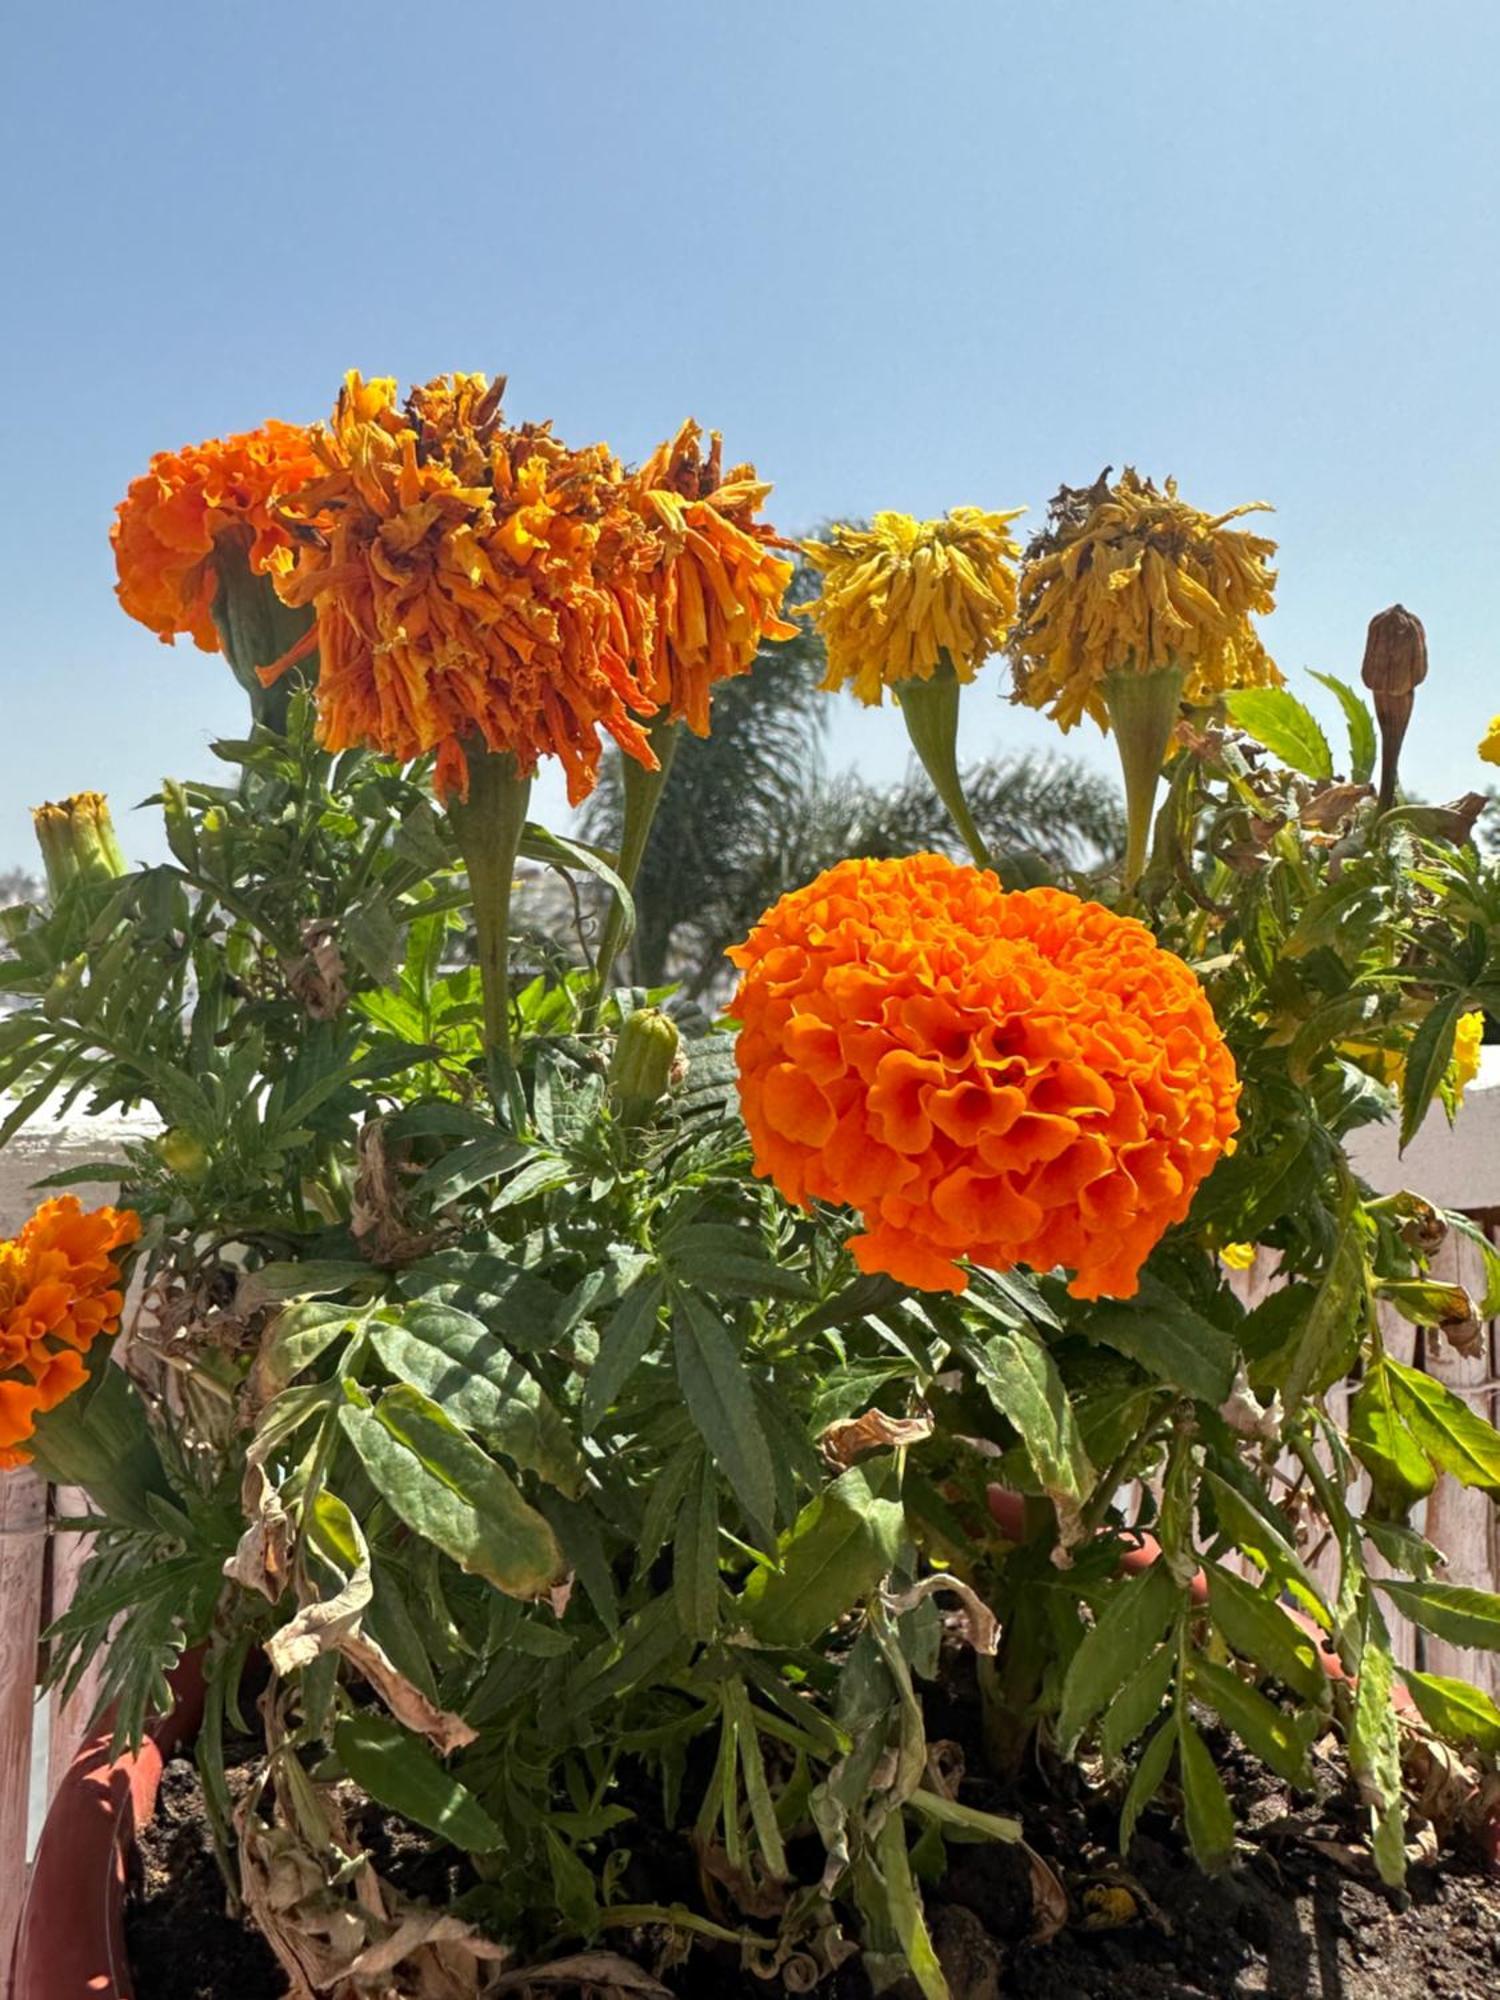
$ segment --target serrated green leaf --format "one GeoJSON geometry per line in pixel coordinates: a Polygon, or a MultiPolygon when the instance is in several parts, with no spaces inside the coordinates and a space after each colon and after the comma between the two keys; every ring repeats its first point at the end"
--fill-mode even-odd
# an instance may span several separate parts
{"type": "Polygon", "coordinates": [[[841,1616],[873,1590],[895,1564],[906,1531],[902,1503],[873,1492],[865,1467],[853,1467],[838,1477],[804,1509],[778,1546],[776,1566],[755,1569],[739,1601],[748,1627],[762,1643],[780,1646],[807,1646],[820,1639],[841,1616]]]}
{"type": "Polygon", "coordinates": [[[1223,1867],[1233,1855],[1235,1831],[1233,1814],[1224,1786],[1207,1746],[1193,1724],[1180,1714],[1178,1720],[1179,1762],[1183,1796],[1184,1821],[1192,1851],[1200,1866],[1210,1873],[1223,1867]]]}
{"type": "Polygon", "coordinates": [[[751,1522],[762,1529],[773,1523],[775,1508],[775,1478],[769,1449],[742,1356],[727,1327],[706,1303],[690,1292],[678,1292],[673,1299],[672,1328],[677,1377],[690,1414],[714,1459],[721,1467],[751,1522]]]}
{"type": "Polygon", "coordinates": [[[423,1741],[394,1722],[374,1714],[343,1717],[334,1730],[334,1748],[349,1775],[377,1802],[422,1826],[466,1852],[488,1852],[502,1845],[503,1834],[469,1789],[449,1773],[423,1741]]]}
{"type": "Polygon", "coordinates": [[[1373,1816],[1372,1850],[1381,1879],[1391,1886],[1400,1886],[1406,1875],[1399,1730],[1393,1699],[1395,1669],[1383,1621],[1373,1601],[1367,1599],[1362,1621],[1363,1637],[1357,1669],[1354,1714],[1348,1738],[1349,1763],[1373,1816]]]}
{"type": "Polygon", "coordinates": [[[889,1812],[876,1839],[876,1859],[886,1894],[888,1914],[910,1971],[925,2000],[951,2000],[951,1990],[940,1965],[925,1922],[920,1897],[911,1871],[903,1815],[898,1811],[889,1812]]]}
{"type": "Polygon", "coordinates": [[[1278,1603],[1223,1566],[1214,1563],[1208,1569],[1210,1615],[1214,1624],[1231,1649],[1308,1700],[1316,1702],[1326,1699],[1327,1677],[1320,1666],[1313,1641],[1293,1621],[1278,1603]]]}
{"type": "Polygon", "coordinates": [[[1424,1630],[1457,1646],[1487,1650],[1500,1650],[1500,1595],[1470,1587],[1432,1582],[1421,1583],[1376,1579],[1377,1586],[1403,1613],[1424,1630]]]}
{"type": "Polygon", "coordinates": [[[1189,1687],[1194,1696],[1211,1707],[1253,1754],[1289,1783],[1302,1789],[1310,1785],[1305,1746],[1289,1719],[1273,1703],[1231,1671],[1199,1655],[1193,1655],[1189,1667],[1189,1687]]]}
{"type": "Polygon", "coordinates": [[[1382,1512],[1406,1512],[1414,1502],[1430,1492],[1437,1481],[1434,1467],[1394,1405],[1387,1364],[1378,1361],[1369,1371],[1351,1402],[1347,1434],[1351,1451],[1370,1474],[1382,1512]]]}
{"type": "Polygon", "coordinates": [[[1056,1727],[1057,1748],[1067,1757],[1091,1720],[1124,1686],[1155,1649],[1180,1606],[1181,1594],[1164,1563],[1158,1563],[1142,1575],[1127,1578],[1113,1587],[1098,1618],[1073,1655],[1064,1680],[1056,1727]]]}
{"type": "Polygon", "coordinates": [[[1408,1049],[1403,1072],[1401,1096],[1402,1110],[1399,1146],[1403,1153],[1423,1123],[1453,1054],[1458,1022],[1468,1003],[1468,996],[1463,992],[1449,994],[1435,1003],[1418,1026],[1408,1049]]]}
{"type": "Polygon", "coordinates": [[[1481,1753],[1492,1756],[1500,1753],[1500,1709],[1486,1692],[1461,1679],[1427,1674],[1411,1669],[1402,1669],[1402,1676],[1424,1720],[1435,1733],[1459,1749],[1472,1743],[1481,1753]]]}
{"type": "Polygon", "coordinates": [[[1232,690],[1223,698],[1231,719],[1289,767],[1313,779],[1330,779],[1333,775],[1333,760],[1326,737],[1312,712],[1286,688],[1251,687],[1232,690]]]}
{"type": "Polygon", "coordinates": [[[1233,1385],[1236,1359],[1233,1337],[1198,1313],[1157,1278],[1147,1276],[1135,1301],[1097,1304],[1081,1321],[1086,1336],[1130,1357],[1159,1380],[1217,1408],[1228,1396],[1233,1385]]]}
{"type": "Polygon", "coordinates": [[[591,1433],[616,1400],[650,1348],[657,1334],[659,1310],[665,1296],[665,1281],[659,1272],[647,1270],[629,1287],[601,1332],[598,1352],[586,1383],[583,1400],[584,1431],[591,1433]]]}
{"type": "Polygon", "coordinates": [[[1064,1547],[1077,1540],[1080,1509],[1092,1491],[1096,1476],[1083,1445],[1077,1419],[1053,1356],[1044,1344],[1026,1334],[1003,1334],[964,1347],[992,1404],[1018,1432],[1037,1480],[1056,1508],[1064,1547]]]}
{"type": "Polygon", "coordinates": [[[1377,740],[1374,720],[1368,708],[1353,688],[1334,675],[1310,670],[1311,677],[1334,693],[1340,704],[1348,731],[1350,755],[1350,775],[1353,782],[1368,783],[1374,771],[1377,753],[1377,740]]]}
{"type": "Polygon", "coordinates": [[[713,1638],[718,1627],[719,1585],[718,1550],[719,1531],[717,1473],[708,1458],[699,1461],[697,1474],[682,1502],[673,1552],[673,1587],[683,1631],[692,1638],[706,1642],[713,1638]]]}
{"type": "Polygon", "coordinates": [[[1107,1761],[1114,1762],[1124,1750],[1147,1730],[1159,1714],[1172,1681],[1175,1664],[1174,1648],[1160,1644],[1130,1677],[1106,1708],[1100,1725],[1099,1736],[1101,1750],[1107,1761]]]}
{"type": "Polygon", "coordinates": [[[1464,1485],[1500,1494],[1500,1434],[1463,1399],[1427,1373],[1387,1359],[1384,1366],[1389,1378],[1391,1401],[1424,1452],[1442,1469],[1450,1473],[1464,1485]]]}
{"type": "Polygon", "coordinates": [[[1177,1726],[1174,1718],[1163,1723],[1149,1741],[1133,1773],[1122,1808],[1119,1845],[1121,1854],[1127,1855],[1141,1814],[1158,1793],[1177,1743],[1177,1726]]]}
{"type": "Polygon", "coordinates": [[[340,1412],[341,1423],[374,1485],[406,1524],[467,1571],[486,1578],[507,1594],[523,1598],[537,1598],[561,1580],[566,1565],[547,1521],[527,1503],[502,1469],[443,1415],[438,1406],[409,1385],[387,1390],[373,1410],[346,1405],[340,1412]]]}
{"type": "Polygon", "coordinates": [[[1210,1471],[1205,1473],[1201,1490],[1212,1504],[1220,1526],[1236,1549],[1247,1554],[1294,1595],[1326,1630],[1331,1630],[1332,1620],[1313,1575],[1284,1532],[1225,1479],[1210,1471]]]}

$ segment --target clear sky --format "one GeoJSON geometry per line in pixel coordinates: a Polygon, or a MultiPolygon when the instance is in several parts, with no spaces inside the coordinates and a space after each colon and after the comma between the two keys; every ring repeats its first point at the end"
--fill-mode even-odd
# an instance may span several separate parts
{"type": "MultiPolygon", "coordinates": [[[[1410,781],[1434,797],[1483,782],[1473,745],[1500,700],[1497,619],[1500,9],[1494,0],[906,0],[575,0],[399,5],[390,0],[142,0],[13,9],[2,64],[5,524],[0,551],[0,868],[31,857],[27,805],[89,786],[128,808],[166,774],[210,774],[209,738],[242,731],[241,698],[222,664],[182,642],[168,650],[117,610],[107,530],[113,504],[155,449],[328,409],[345,368],[419,379],[454,368],[510,374],[509,410],[637,458],[691,412],[777,483],[773,517],[794,531],[841,512],[1028,504],[1036,521],[1055,487],[1131,461],[1211,507],[1271,499],[1283,555],[1272,649],[1292,676],[1308,665],[1356,677],[1368,616],[1398,598],[1426,619],[1432,662],[1407,759],[1410,781]]],[[[993,666],[966,707],[971,752],[1052,744],[1050,727],[1007,706],[993,666]]],[[[905,763],[898,718],[838,709],[834,754],[883,775],[905,763]]],[[[163,852],[150,816],[120,812],[130,852],[163,852]]],[[[1072,740],[1090,758],[1107,754],[1088,724],[1072,740]]]]}

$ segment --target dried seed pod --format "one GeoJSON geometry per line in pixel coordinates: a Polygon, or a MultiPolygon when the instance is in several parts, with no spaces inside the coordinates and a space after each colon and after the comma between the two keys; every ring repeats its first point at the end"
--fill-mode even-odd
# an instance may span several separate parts
{"type": "Polygon", "coordinates": [[[1425,631],[1419,618],[1397,603],[1370,620],[1362,669],[1362,681],[1371,691],[1381,736],[1382,764],[1379,803],[1382,810],[1392,805],[1395,795],[1400,751],[1413,708],[1415,689],[1427,678],[1428,665],[1425,631]]]}

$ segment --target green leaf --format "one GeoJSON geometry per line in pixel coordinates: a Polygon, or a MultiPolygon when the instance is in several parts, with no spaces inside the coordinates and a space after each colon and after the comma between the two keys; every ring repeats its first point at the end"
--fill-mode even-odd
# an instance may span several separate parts
{"type": "Polygon", "coordinates": [[[1328,742],[1315,717],[1299,699],[1282,687],[1232,689],[1224,698],[1231,719],[1291,768],[1313,779],[1330,779],[1333,775],[1333,761],[1328,742]]]}
{"type": "Polygon", "coordinates": [[[1376,1579],[1377,1585],[1397,1607],[1423,1629],[1457,1646],[1487,1650],[1500,1650],[1500,1595],[1469,1587],[1431,1582],[1417,1583],[1376,1579]]]}
{"type": "Polygon", "coordinates": [[[1175,1662],[1174,1648],[1160,1644],[1130,1677],[1105,1710],[1100,1726],[1100,1746],[1106,1760],[1114,1762],[1126,1748],[1146,1731],[1159,1714],[1173,1677],[1175,1662]]]}
{"type": "Polygon", "coordinates": [[[1381,1879],[1391,1886],[1400,1886],[1406,1874],[1399,1729],[1394,1703],[1394,1663],[1384,1625],[1374,1601],[1366,1598],[1363,1620],[1363,1638],[1357,1670],[1354,1714],[1348,1738],[1349,1763],[1373,1816],[1372,1850],[1381,1879]]]}
{"type": "Polygon", "coordinates": [[[1205,1871],[1212,1872],[1224,1866],[1232,1856],[1234,1845],[1234,1818],[1225,1789],[1211,1754],[1198,1731],[1185,1717],[1178,1717],[1179,1756],[1185,1826],[1194,1856],[1205,1871]]]}
{"type": "Polygon", "coordinates": [[[1217,1564],[1208,1565],[1209,1603],[1212,1622],[1232,1650],[1310,1701],[1319,1702],[1326,1698],[1327,1681],[1311,1638],[1298,1627],[1279,1604],[1239,1576],[1217,1564]]]}
{"type": "Polygon", "coordinates": [[[1201,1490],[1211,1502],[1220,1527],[1236,1549],[1248,1555],[1296,1597],[1327,1631],[1333,1624],[1315,1578],[1282,1529],[1258,1509],[1239,1490],[1217,1474],[1205,1471],[1201,1490]]]}
{"type": "Polygon", "coordinates": [[[309,1367],[342,1333],[359,1325],[365,1315],[360,1310],[307,1298],[287,1305],[278,1314],[256,1360],[256,1373],[263,1395],[274,1394],[309,1367]]]}
{"type": "Polygon", "coordinates": [[[573,1498],[582,1490],[584,1463],[561,1414],[538,1382],[480,1321],[451,1306],[426,1301],[403,1308],[399,1318],[379,1318],[368,1327],[371,1344],[390,1373],[424,1393],[455,1423],[526,1470],[532,1471],[573,1498]]]}
{"type": "Polygon", "coordinates": [[[1036,1479],[1057,1508],[1063,1545],[1068,1547],[1078,1538],[1080,1509],[1094,1487],[1096,1475],[1084,1449],[1075,1414],[1051,1352],[1043,1343],[1026,1335],[999,1334],[982,1344],[966,1342],[965,1349],[992,1403],[1020,1435],[1036,1479]]]}
{"type": "Polygon", "coordinates": [[[375,1486],[404,1522],[468,1572],[484,1577],[510,1596],[539,1597],[560,1580],[566,1564],[547,1521],[526,1502],[505,1472],[446,1418],[436,1404],[411,1387],[403,1386],[386,1391],[373,1411],[346,1405],[340,1412],[342,1425],[375,1486]]]}
{"type": "Polygon", "coordinates": [[[710,1641],[717,1631],[719,1598],[717,1474],[709,1459],[699,1461],[697,1476],[683,1499],[673,1553],[673,1587],[684,1633],[697,1640],[710,1641]]]}
{"type": "Polygon", "coordinates": [[[1402,1083],[1402,1110],[1399,1146],[1403,1152],[1422,1125],[1453,1054],[1457,1024],[1467,1005],[1468,995],[1459,991],[1437,1001],[1419,1024],[1407,1052],[1402,1083]]]}
{"type": "Polygon", "coordinates": [[[598,1352],[585,1387],[582,1410],[584,1430],[591,1434],[617,1398],[651,1346],[657,1331],[659,1309],[665,1295],[665,1281],[659,1272],[647,1270],[630,1285],[601,1333],[598,1352]]]}
{"type": "Polygon", "coordinates": [[[1253,1754],[1289,1783],[1305,1790],[1311,1783],[1305,1747],[1290,1720],[1273,1703],[1231,1671],[1195,1653],[1189,1663],[1189,1686],[1193,1696],[1211,1706],[1253,1754]]]}
{"type": "Polygon", "coordinates": [[[1137,1299],[1127,1304],[1111,1302],[1096,1306],[1081,1321],[1086,1336],[1125,1354],[1161,1381],[1217,1408],[1229,1395],[1233,1384],[1236,1362],[1234,1338],[1202,1316],[1157,1278],[1146,1276],[1137,1299]]]}
{"type": "Polygon", "coordinates": [[[357,1714],[343,1719],[335,1727],[333,1747],[351,1778],[378,1803],[420,1825],[466,1852],[488,1852],[502,1845],[502,1832],[472,1793],[444,1767],[420,1738],[384,1717],[357,1714]]]}
{"type": "Polygon", "coordinates": [[[1377,751],[1377,740],[1374,720],[1369,709],[1352,687],[1334,675],[1310,670],[1311,677],[1334,693],[1344,714],[1349,740],[1351,780],[1361,784],[1369,782],[1375,767],[1377,751]]]}
{"type": "Polygon", "coordinates": [[[600,1924],[596,1885],[592,1872],[552,1825],[547,1825],[544,1830],[554,1897],[567,1927],[585,1937],[592,1936],[600,1924]]]}
{"type": "Polygon", "coordinates": [[[771,1457],[743,1359],[727,1327],[694,1292],[677,1292],[673,1297],[672,1326],[677,1377],[689,1412],[711,1454],[722,1469],[751,1522],[763,1530],[775,1519],[775,1482],[771,1457]]]}
{"type": "Polygon", "coordinates": [[[1392,1403],[1430,1459],[1465,1485],[1492,1493],[1500,1493],[1500,1434],[1463,1399],[1426,1373],[1386,1359],[1392,1403]]]}
{"type": "Polygon", "coordinates": [[[1122,1808],[1119,1845],[1122,1856],[1128,1853],[1140,1815],[1159,1791],[1177,1742],[1176,1718],[1162,1724],[1149,1741],[1134,1771],[1122,1808]]]}
{"type": "Polygon", "coordinates": [[[894,1567],[905,1532],[905,1514],[900,1501],[879,1497],[871,1488],[867,1468],[855,1467],[843,1473],[805,1508],[779,1543],[776,1568],[758,1567],[752,1574],[739,1601],[748,1627],[763,1644],[792,1647],[812,1644],[821,1638],[845,1612],[869,1594],[894,1567]]]}
{"type": "Polygon", "coordinates": [[[1083,1730],[1098,1712],[1118,1694],[1158,1645],[1181,1603],[1181,1594],[1164,1563],[1157,1562],[1149,1571],[1115,1584],[1097,1620],[1072,1657],[1065,1677],[1056,1725],[1057,1744],[1062,1755],[1070,1755],[1083,1730]]]}
{"type": "Polygon", "coordinates": [[[1271,1368],[1267,1380],[1280,1389],[1287,1407],[1299,1404],[1306,1395],[1320,1393],[1346,1372],[1358,1347],[1368,1314],[1367,1281],[1363,1240],[1357,1213],[1357,1193],[1352,1179],[1346,1175],[1341,1189],[1333,1251],[1301,1327],[1282,1363],[1271,1368]]]}
{"type": "Polygon", "coordinates": [[[1402,1675],[1422,1716],[1435,1733],[1459,1749],[1472,1743],[1481,1753],[1492,1756],[1500,1753],[1500,1709],[1486,1692],[1463,1680],[1402,1669],[1402,1675]]]}
{"type": "Polygon", "coordinates": [[[1019,1844],[1023,1842],[1024,1830],[1020,1820],[983,1811],[949,1799],[942,1794],[919,1788],[904,1800],[905,1807],[940,1827],[945,1837],[960,1842],[995,1841],[1004,1844],[1019,1844]]]}
{"type": "Polygon", "coordinates": [[[271,1263],[242,1276],[236,1306],[242,1312],[268,1304],[313,1299],[355,1288],[379,1290],[383,1276],[369,1264],[358,1260],[311,1260],[271,1263]]]}
{"type": "Polygon", "coordinates": [[[876,1840],[876,1859],[886,1894],[888,1914],[912,1975],[925,2000],[951,2000],[951,1992],[934,1949],[923,1914],[920,1898],[911,1870],[903,1816],[898,1809],[887,1814],[876,1840]]]}
{"type": "Polygon", "coordinates": [[[1352,1452],[1371,1475],[1374,1491],[1381,1503],[1379,1511],[1406,1512],[1414,1502],[1429,1493],[1437,1481],[1433,1465],[1394,1406],[1388,1364],[1382,1360],[1371,1367],[1350,1405],[1347,1436],[1352,1452]]]}

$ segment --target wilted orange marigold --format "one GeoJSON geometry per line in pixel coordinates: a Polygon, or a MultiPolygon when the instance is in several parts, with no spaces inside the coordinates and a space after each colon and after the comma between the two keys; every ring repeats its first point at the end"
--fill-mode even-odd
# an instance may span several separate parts
{"type": "Polygon", "coordinates": [[[276,515],[279,507],[322,469],[310,448],[308,431],[298,426],[272,420],[256,430],[154,456],[147,473],[131,483],[110,530],[118,572],[117,595],[124,610],[169,643],[184,632],[204,651],[221,650],[211,613],[218,585],[213,559],[215,545],[223,536],[237,536],[247,550],[251,569],[261,575],[290,566],[292,537],[276,515]]]}
{"type": "Polygon", "coordinates": [[[1006,893],[992,874],[930,854],[890,861],[845,860],[775,905],[731,956],[743,975],[730,1011],[739,1019],[740,1094],[758,1171],[794,1202],[822,1199],[858,1209],[866,1228],[851,1244],[858,1265],[926,1290],[963,1290],[959,1258],[993,1268],[1070,1269],[1076,1298],[1133,1295],[1141,1266],[1166,1229],[1186,1215],[1195,1191],[1235,1133],[1238,1084],[1233,1063],[1196,976],[1137,922],[1053,888],[1006,893]]]}
{"type": "Polygon", "coordinates": [[[105,1207],[86,1213],[74,1196],[45,1201],[13,1239],[0,1241],[0,1467],[26,1462],[25,1442],[34,1434],[36,1415],[53,1409],[85,1381],[83,1357],[97,1336],[117,1330],[123,1303],[116,1252],[137,1240],[141,1226],[135,1212],[105,1207]]]}
{"type": "Polygon", "coordinates": [[[780,608],[792,574],[792,564],[774,554],[782,544],[769,525],[755,518],[771,490],[748,463],[721,472],[721,437],[712,432],[707,457],[702,452],[700,427],[690,420],[628,479],[630,501],[652,533],[654,553],[639,586],[651,596],[655,615],[645,687],[649,700],[702,736],[708,734],[711,685],[750,670],[762,640],[791,638],[797,629],[780,618],[780,608]]]}
{"type": "MultiPolygon", "coordinates": [[[[465,740],[512,756],[525,775],[548,753],[563,761],[571,802],[579,803],[596,781],[602,727],[626,753],[654,769],[656,760],[634,714],[653,708],[631,662],[646,658],[652,609],[633,581],[650,556],[647,531],[624,495],[620,466],[603,446],[571,451],[544,426],[506,427],[500,407],[504,383],[473,374],[437,378],[398,402],[396,382],[349,373],[329,426],[312,434],[324,476],[305,488],[292,511],[305,522],[292,572],[276,580],[286,603],[315,606],[320,738],[332,750],[364,745],[405,761],[437,749],[439,791],[466,792],[465,740]]],[[[262,675],[269,681],[303,651],[301,646],[262,675]]]]}

